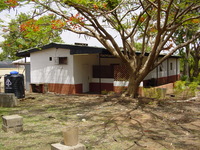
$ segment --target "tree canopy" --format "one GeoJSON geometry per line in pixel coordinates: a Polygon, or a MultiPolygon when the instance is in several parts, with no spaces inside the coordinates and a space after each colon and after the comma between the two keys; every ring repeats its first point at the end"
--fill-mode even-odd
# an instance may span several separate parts
{"type": "MultiPolygon", "coordinates": [[[[126,94],[133,96],[135,96],[140,82],[144,79],[147,74],[178,50],[199,38],[200,34],[199,30],[191,36],[192,37],[178,44],[179,45],[174,44],[173,39],[177,36],[174,32],[190,23],[196,24],[200,24],[200,4],[199,0],[135,0],[58,0],[4,0],[4,4],[1,4],[1,9],[9,9],[13,8],[16,9],[22,5],[31,4],[35,7],[32,17],[35,17],[46,14],[50,12],[56,15],[57,19],[48,24],[44,19],[43,24],[47,26],[50,25],[52,29],[59,30],[61,29],[70,31],[82,35],[90,36],[95,38],[115,56],[119,58],[128,66],[130,73],[129,86],[126,94]],[[139,40],[141,44],[142,42],[141,53],[138,57],[137,52],[136,44],[139,40]],[[164,50],[168,50],[168,54],[161,59],[158,59],[159,54],[164,50]],[[150,46],[150,52],[147,59],[145,55],[150,46]],[[120,39],[120,43],[116,41],[116,37],[120,39]]],[[[32,25],[24,29],[31,35],[35,29],[32,25]]],[[[37,24],[37,21],[33,23],[37,24]]]]}
{"type": "Polygon", "coordinates": [[[16,19],[12,19],[9,23],[8,26],[2,25],[1,25],[4,34],[3,37],[5,39],[0,45],[3,51],[0,55],[0,60],[9,59],[14,60],[18,57],[15,56],[18,51],[47,44],[50,42],[62,42],[61,37],[60,38],[61,31],[59,30],[52,30],[51,28],[38,24],[42,21],[39,20],[50,22],[50,21],[54,21],[55,17],[54,15],[49,15],[41,17],[37,19],[32,19],[31,16],[23,13],[22,13],[18,15],[16,19]]]}
{"type": "MultiPolygon", "coordinates": [[[[199,75],[200,71],[200,49],[199,51],[200,45],[200,38],[198,39],[195,40],[195,41],[180,49],[179,48],[179,53],[181,56],[181,64],[184,78],[186,78],[192,80],[193,80],[194,76],[196,79],[199,75]]],[[[199,31],[200,28],[199,23],[198,23],[194,20],[192,21],[186,25],[185,25],[181,28],[177,29],[175,33],[174,42],[178,45],[186,41],[191,38],[192,38],[193,34],[194,34],[199,31]]]]}

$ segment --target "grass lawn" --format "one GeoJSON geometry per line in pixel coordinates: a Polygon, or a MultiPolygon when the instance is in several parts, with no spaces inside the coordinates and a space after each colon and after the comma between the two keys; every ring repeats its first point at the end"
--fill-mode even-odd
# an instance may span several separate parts
{"type": "MultiPolygon", "coordinates": [[[[148,101],[148,99],[139,99],[144,103],[138,107],[138,102],[136,99],[116,97],[118,96],[108,97],[93,95],[69,96],[64,95],[44,94],[28,93],[24,99],[21,99],[18,106],[13,108],[0,108],[0,116],[7,115],[17,114],[23,117],[23,123],[24,131],[19,133],[5,132],[0,129],[0,150],[50,150],[51,144],[61,142],[63,141],[62,130],[67,127],[78,126],[79,128],[79,141],[87,147],[87,150],[200,150],[200,100],[187,102],[171,103],[171,99],[163,100],[161,104],[160,101],[148,101]]],[[[0,125],[2,125],[2,119],[0,119],[0,125]]]]}

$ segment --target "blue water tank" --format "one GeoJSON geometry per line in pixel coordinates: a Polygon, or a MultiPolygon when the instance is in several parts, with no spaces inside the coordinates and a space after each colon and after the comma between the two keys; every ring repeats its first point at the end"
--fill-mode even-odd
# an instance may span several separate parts
{"type": "Polygon", "coordinates": [[[11,71],[10,74],[12,75],[16,75],[20,73],[16,71],[15,71],[11,71]]]}

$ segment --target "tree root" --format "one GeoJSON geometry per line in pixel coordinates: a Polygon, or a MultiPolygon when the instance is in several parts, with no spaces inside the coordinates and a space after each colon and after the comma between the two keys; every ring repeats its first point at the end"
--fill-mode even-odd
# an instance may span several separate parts
{"type": "Polygon", "coordinates": [[[196,101],[197,97],[193,97],[192,98],[185,100],[181,100],[169,101],[166,103],[182,103],[189,102],[196,101]]]}

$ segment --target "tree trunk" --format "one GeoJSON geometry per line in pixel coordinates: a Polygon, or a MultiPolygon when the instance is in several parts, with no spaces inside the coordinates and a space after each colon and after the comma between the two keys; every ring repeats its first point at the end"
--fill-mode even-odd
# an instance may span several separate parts
{"type": "Polygon", "coordinates": [[[125,91],[126,95],[127,95],[131,97],[135,97],[134,98],[138,97],[139,92],[138,94],[139,87],[141,80],[139,80],[139,78],[132,76],[130,76],[129,81],[128,87],[126,93],[125,91]]]}
{"type": "Polygon", "coordinates": [[[189,80],[190,76],[189,65],[189,60],[190,50],[188,46],[186,48],[185,58],[184,62],[183,75],[187,76],[187,80],[189,80]]]}
{"type": "Polygon", "coordinates": [[[194,71],[193,73],[193,77],[198,77],[198,76],[200,72],[198,71],[200,70],[199,67],[200,69],[199,64],[199,60],[194,58],[194,66],[193,71],[194,71]]]}
{"type": "Polygon", "coordinates": [[[199,63],[200,59],[200,51],[199,53],[200,49],[200,48],[198,49],[199,48],[194,49],[193,53],[192,51],[191,53],[191,57],[192,56],[194,60],[193,71],[193,77],[198,77],[198,76],[200,72],[200,65],[199,67],[200,61],[199,63]]]}

